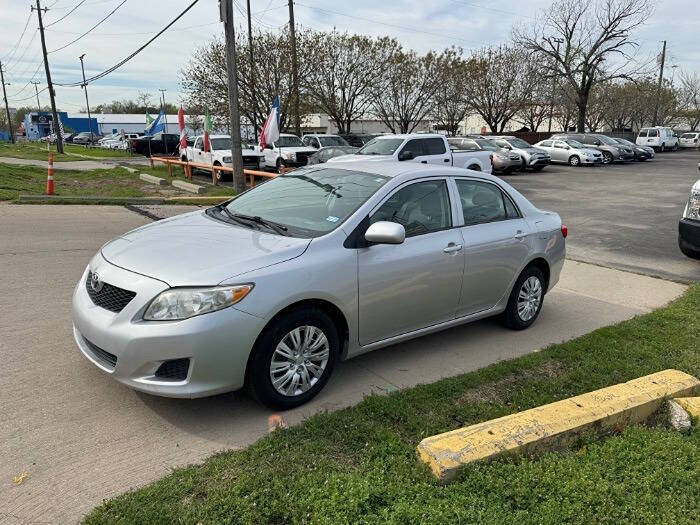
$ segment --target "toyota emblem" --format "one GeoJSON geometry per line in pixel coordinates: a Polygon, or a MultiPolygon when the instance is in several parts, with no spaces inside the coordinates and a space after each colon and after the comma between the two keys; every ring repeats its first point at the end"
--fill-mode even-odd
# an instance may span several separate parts
{"type": "Polygon", "coordinates": [[[93,291],[95,292],[99,292],[101,291],[103,287],[103,283],[100,279],[98,274],[97,273],[93,273],[91,277],[90,285],[93,291]]]}

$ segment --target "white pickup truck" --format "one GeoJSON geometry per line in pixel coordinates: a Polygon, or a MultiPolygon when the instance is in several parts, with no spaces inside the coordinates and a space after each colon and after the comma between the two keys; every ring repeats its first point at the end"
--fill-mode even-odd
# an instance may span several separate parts
{"type": "Polygon", "coordinates": [[[273,168],[279,173],[282,167],[299,167],[307,165],[308,157],[317,151],[316,148],[310,147],[304,144],[300,138],[295,135],[291,134],[282,133],[276,141],[272,144],[266,144],[264,151],[266,168],[273,168]]]}
{"type": "Polygon", "coordinates": [[[406,161],[430,164],[452,166],[490,173],[492,172],[492,160],[490,151],[479,151],[451,149],[450,145],[445,137],[440,134],[421,134],[383,135],[374,138],[354,154],[332,158],[327,162],[368,161],[390,162],[399,161],[406,161]]]}
{"type": "MultiPolygon", "coordinates": [[[[220,166],[232,166],[231,151],[231,137],[228,135],[210,135],[211,151],[206,153],[203,149],[204,139],[203,134],[196,137],[192,146],[188,146],[185,150],[180,149],[180,154],[181,160],[191,162],[220,166]]],[[[264,167],[264,156],[261,152],[250,149],[242,149],[243,165],[243,169],[260,170],[264,167]]],[[[224,176],[229,175],[217,170],[217,178],[220,182],[224,176]]]]}

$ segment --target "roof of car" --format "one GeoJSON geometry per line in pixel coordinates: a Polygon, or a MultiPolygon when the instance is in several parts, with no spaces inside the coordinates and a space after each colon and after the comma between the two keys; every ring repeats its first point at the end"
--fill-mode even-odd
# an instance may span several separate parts
{"type": "Polygon", "coordinates": [[[336,169],[342,169],[379,175],[392,178],[400,176],[408,176],[412,175],[421,176],[451,176],[468,175],[471,177],[482,178],[488,180],[499,180],[498,178],[490,174],[460,168],[444,166],[427,165],[411,162],[389,162],[365,161],[349,161],[345,162],[342,160],[327,164],[317,165],[321,167],[336,169]]]}

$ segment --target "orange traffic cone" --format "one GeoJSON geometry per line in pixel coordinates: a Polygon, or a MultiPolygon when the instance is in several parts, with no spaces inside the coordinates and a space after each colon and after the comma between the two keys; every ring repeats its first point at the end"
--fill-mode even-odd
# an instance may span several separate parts
{"type": "Polygon", "coordinates": [[[53,152],[49,153],[48,169],[46,189],[46,195],[54,195],[54,189],[53,166],[53,152]]]}

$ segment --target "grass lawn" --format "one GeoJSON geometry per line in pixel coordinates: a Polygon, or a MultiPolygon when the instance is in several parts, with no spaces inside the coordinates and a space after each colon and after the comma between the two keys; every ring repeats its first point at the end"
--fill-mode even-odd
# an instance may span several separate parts
{"type": "Polygon", "coordinates": [[[700,376],[700,285],[695,285],[681,298],[665,308],[521,358],[503,362],[475,372],[383,396],[370,396],[357,406],[333,413],[313,416],[302,425],[274,432],[245,450],[216,454],[202,465],[177,469],[161,480],[103,503],[86,518],[87,523],[490,523],[696,523],[700,511],[700,431],[696,424],[690,434],[683,435],[662,426],[634,427],[604,438],[591,436],[570,450],[547,454],[539,458],[509,457],[468,466],[453,484],[441,486],[417,459],[415,447],[423,437],[541,405],[671,367],[700,376]]]}
{"type": "MultiPolygon", "coordinates": [[[[184,192],[172,186],[157,186],[140,180],[137,175],[119,167],[109,169],[85,171],[69,170],[54,170],[55,191],[56,195],[65,196],[136,197],[192,197],[191,193],[184,192]]],[[[20,194],[36,195],[45,193],[47,172],[46,168],[0,164],[0,200],[16,200],[20,194]]],[[[201,196],[233,195],[232,187],[219,187],[207,186],[207,192],[201,196]]]]}
{"type": "MultiPolygon", "coordinates": [[[[101,159],[124,158],[130,158],[131,156],[128,151],[118,150],[111,150],[99,148],[87,148],[83,146],[68,144],[64,144],[64,154],[58,154],[55,145],[51,146],[51,149],[54,153],[54,162],[72,161],[89,160],[82,157],[86,157],[97,160],[101,159]]],[[[0,157],[8,157],[48,161],[48,152],[45,144],[35,143],[21,143],[13,144],[12,143],[0,143],[0,157]]]]}

